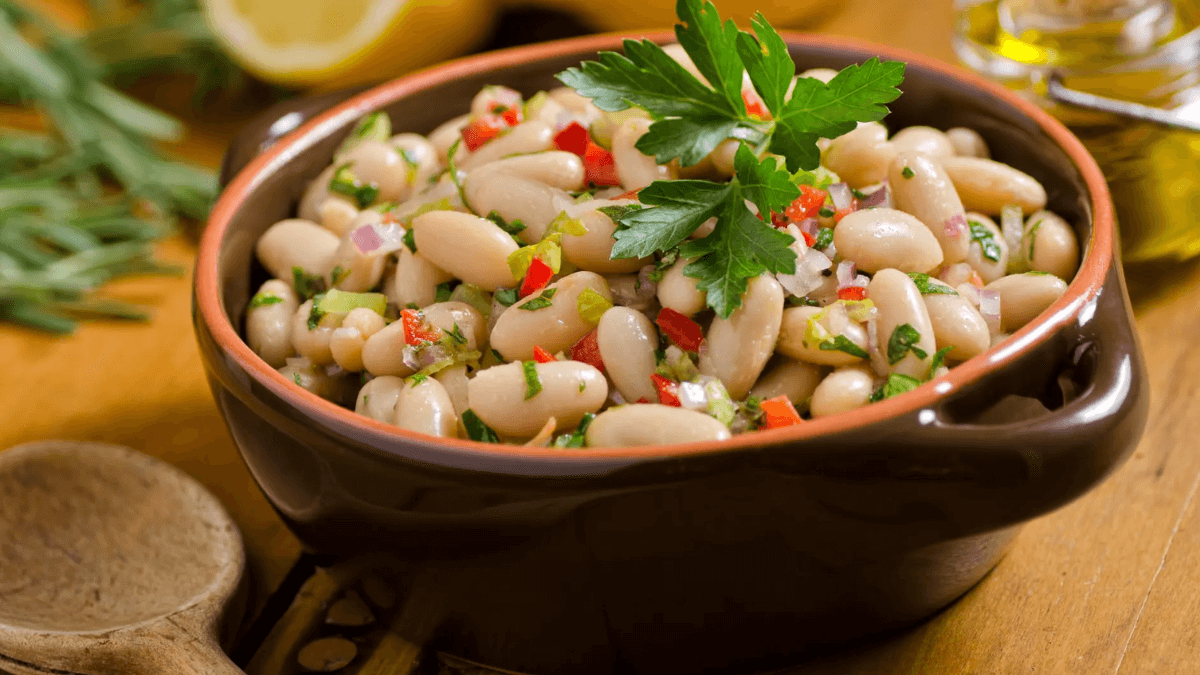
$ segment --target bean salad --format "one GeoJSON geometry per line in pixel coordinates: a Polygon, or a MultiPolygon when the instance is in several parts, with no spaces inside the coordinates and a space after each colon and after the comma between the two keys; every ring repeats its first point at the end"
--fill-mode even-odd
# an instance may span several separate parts
{"type": "MultiPolygon", "coordinates": [[[[665,161],[646,137],[664,116],[631,95],[617,105],[580,84],[587,68],[560,79],[579,85],[525,95],[503,86],[485,86],[467,111],[424,135],[393,132],[386,113],[366,115],[302,196],[297,216],[270,225],[256,243],[256,256],[270,276],[248,303],[243,330],[252,350],[298,386],[384,423],[434,436],[564,448],[665,444],[713,440],[842,413],[906,392],[983,352],[1036,317],[1064,293],[1079,264],[1079,244],[1071,224],[1048,209],[1044,187],[1024,172],[992,159],[984,138],[973,129],[912,126],[891,132],[877,119],[851,119],[844,134],[816,139],[810,168],[794,168],[792,158],[772,152],[783,144],[734,134],[665,161]],[[734,257],[749,273],[737,277],[719,245],[747,232],[760,237],[761,267],[734,257]],[[690,229],[680,230],[676,194],[715,195],[710,211],[689,211],[690,229]]],[[[737,111],[747,129],[781,129],[785,98],[772,99],[747,61],[737,111]]],[[[786,79],[787,91],[824,91],[851,76],[817,68],[786,79]]],[[[695,63],[682,46],[660,49],[702,85],[716,80],[714,67],[695,63]]]]}

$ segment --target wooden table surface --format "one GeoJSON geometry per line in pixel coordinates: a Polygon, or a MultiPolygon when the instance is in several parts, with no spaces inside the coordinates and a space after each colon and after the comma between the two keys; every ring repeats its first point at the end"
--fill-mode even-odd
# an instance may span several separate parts
{"type": "MultiPolygon", "coordinates": [[[[1129,463],[1081,500],[1025,526],[1011,552],[977,588],[928,622],[884,642],[788,670],[793,675],[956,673],[1200,673],[1200,555],[1200,518],[1194,500],[1200,480],[1199,416],[1200,353],[1190,342],[1200,331],[1200,273],[1193,265],[1158,269],[1152,276],[1131,270],[1138,329],[1148,361],[1153,406],[1146,434],[1129,463]]],[[[0,390],[0,406],[8,421],[0,426],[0,448],[49,437],[121,443],[170,461],[200,480],[224,502],[245,535],[256,608],[279,585],[301,553],[301,547],[270,508],[243,465],[210,396],[190,325],[190,275],[182,278],[133,280],[112,285],[108,294],[151,304],[156,316],[149,324],[89,323],[68,339],[0,326],[0,369],[13,385],[0,390]]],[[[889,43],[950,60],[951,0],[852,0],[840,12],[824,17],[817,30],[889,43]]],[[[214,167],[237,120],[199,124],[178,153],[214,167]]],[[[183,235],[162,244],[162,258],[190,266],[196,246],[183,235]]]]}

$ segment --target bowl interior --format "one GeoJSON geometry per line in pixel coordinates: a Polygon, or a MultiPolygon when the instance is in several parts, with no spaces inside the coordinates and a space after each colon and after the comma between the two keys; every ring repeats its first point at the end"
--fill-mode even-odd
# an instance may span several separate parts
{"type": "MultiPolygon", "coordinates": [[[[220,203],[214,213],[228,214],[228,224],[220,234],[215,276],[224,322],[240,334],[241,318],[250,296],[267,277],[252,253],[260,233],[276,221],[292,216],[308,182],[330,163],[334,151],[363,113],[380,108],[390,115],[394,130],[426,133],[444,121],[466,111],[474,94],[485,84],[512,86],[527,95],[559,85],[553,75],[596,55],[597,50],[619,48],[619,38],[600,36],[520,48],[456,62],[376,88],[325,114],[284,139],[266,157],[251,164],[232,184],[232,206],[223,211],[220,203]]],[[[995,158],[1034,176],[1047,190],[1050,208],[1072,223],[1085,250],[1080,275],[1056,305],[1060,310],[1099,290],[1111,259],[1111,223],[1106,216],[1097,237],[1093,229],[1094,208],[1108,199],[1097,169],[1067,131],[1032,105],[965,71],[913,54],[874,45],[808,35],[784,34],[798,70],[819,67],[841,68],[876,56],[908,62],[902,96],[889,106],[893,112],[883,121],[893,131],[916,124],[946,129],[960,125],[975,129],[985,138],[995,158]],[[1085,171],[1071,158],[1073,154],[1093,170],[1085,171]]],[[[845,424],[834,424],[829,417],[794,433],[806,436],[876,420],[927,404],[937,396],[925,386],[925,400],[908,393],[906,406],[893,399],[875,404],[845,424]]],[[[948,379],[963,383],[996,368],[1009,357],[998,358],[983,355],[955,368],[948,379]]],[[[1057,326],[1072,318],[1053,308],[1013,337],[1034,336],[1038,341],[1051,334],[1050,315],[1057,326]]],[[[649,38],[664,42],[673,38],[663,33],[649,38]]],[[[201,266],[205,264],[205,249],[202,245],[201,266]]]]}

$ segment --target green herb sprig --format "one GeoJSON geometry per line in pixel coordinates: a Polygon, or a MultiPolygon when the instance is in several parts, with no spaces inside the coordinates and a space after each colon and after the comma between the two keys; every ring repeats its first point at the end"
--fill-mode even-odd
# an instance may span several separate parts
{"type": "Polygon", "coordinates": [[[612,258],[645,257],[680,245],[680,256],[697,259],[683,269],[707,295],[707,302],[720,316],[727,317],[741,304],[749,279],[765,272],[795,273],[795,253],[788,247],[792,237],[768,225],[744,204],[750,200],[764,217],[789,205],[800,194],[788,172],[819,166],[818,138],[833,138],[854,129],[857,123],[880,120],[888,111],[885,105],[899,96],[904,64],[874,60],[846,68],[827,84],[812,78],[798,79],[790,96],[787,92],[796,70],[782,38],[759,13],[752,23],[754,34],[737,29],[732,21],[721,21],[713,4],[702,0],[677,0],[676,38],[709,84],[703,83],[651,41],[625,40],[623,54],[602,51],[598,60],[559,72],[558,79],[611,113],[639,105],[656,120],[635,146],[662,164],[677,159],[683,167],[697,164],[728,138],[740,140],[734,159],[736,177],[727,184],[698,180],[656,181],[638,193],[645,208],[620,215],[612,258]],[[774,119],[764,121],[748,113],[741,90],[743,69],[774,119]],[[716,227],[708,236],[683,243],[702,223],[715,216],[716,227]],[[771,156],[760,157],[767,152],[783,156],[783,164],[771,156]]]}

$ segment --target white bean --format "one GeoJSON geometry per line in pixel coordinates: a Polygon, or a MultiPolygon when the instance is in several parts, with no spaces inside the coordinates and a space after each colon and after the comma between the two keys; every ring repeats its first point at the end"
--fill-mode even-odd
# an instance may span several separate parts
{"type": "Polygon", "coordinates": [[[337,167],[336,165],[330,165],[308,184],[298,206],[298,214],[300,219],[307,220],[311,222],[321,222],[321,208],[327,198],[331,196],[328,186],[337,167]]]}
{"type": "Polygon", "coordinates": [[[900,130],[890,139],[898,152],[916,151],[921,152],[935,158],[955,156],[955,147],[945,133],[932,127],[924,126],[912,126],[900,130]]]}
{"type": "Polygon", "coordinates": [[[719,316],[713,319],[706,338],[707,349],[701,351],[698,366],[700,373],[715,376],[725,385],[731,397],[735,399],[744,398],[758,377],[773,351],[780,333],[783,311],[784,296],[782,287],[774,277],[764,274],[750,280],[741,306],[726,319],[719,316]]]}
{"type": "Polygon", "coordinates": [[[578,204],[573,204],[566,207],[567,215],[582,222],[588,233],[582,235],[564,234],[562,241],[562,253],[567,260],[579,268],[603,274],[632,273],[653,262],[652,258],[635,258],[611,259],[612,249],[615,242],[613,235],[617,228],[615,223],[598,208],[637,203],[633,200],[617,200],[595,199],[578,204]]]}
{"type": "Polygon", "coordinates": [[[327,276],[332,267],[332,261],[340,243],[337,236],[313,222],[301,219],[286,219],[273,224],[261,235],[256,244],[256,253],[259,260],[276,279],[293,279],[293,267],[300,267],[308,275],[327,276]]]}
{"type": "Polygon", "coordinates": [[[1036,272],[1010,275],[997,280],[987,285],[985,289],[998,291],[1000,297],[1001,313],[1001,328],[1006,334],[1018,330],[1044,311],[1066,291],[1067,283],[1057,277],[1044,273],[1036,272]]]}
{"type": "Polygon", "coordinates": [[[461,417],[462,412],[469,407],[468,396],[468,378],[466,365],[456,365],[438,371],[434,376],[445,388],[453,404],[456,414],[461,417]]]}
{"type": "Polygon", "coordinates": [[[408,197],[412,189],[409,179],[409,166],[396,148],[386,141],[370,139],[362,141],[343,154],[334,158],[335,166],[340,167],[348,163],[354,176],[363,183],[376,186],[379,190],[378,201],[402,201],[408,197]]]}
{"type": "Polygon", "coordinates": [[[730,431],[724,424],[705,413],[689,409],[658,404],[639,404],[611,408],[599,414],[589,425],[585,435],[587,447],[624,447],[727,440],[731,437],[730,431]]]}
{"type": "Polygon", "coordinates": [[[930,321],[938,350],[953,346],[947,357],[952,360],[965,360],[982,353],[990,347],[990,332],[986,322],[975,306],[964,297],[953,292],[949,285],[931,278],[928,284],[950,290],[953,293],[933,293],[922,296],[930,321]]]}
{"type": "Polygon", "coordinates": [[[805,403],[812,395],[822,378],[822,371],[819,366],[782,356],[777,356],[773,365],[769,366],[750,391],[750,395],[762,399],[768,399],[782,395],[787,397],[799,409],[803,409],[805,403]]]}
{"type": "Polygon", "coordinates": [[[372,379],[361,388],[356,399],[355,413],[389,424],[395,424],[395,408],[400,392],[406,384],[402,378],[391,376],[380,376],[372,379]]]}
{"type": "Polygon", "coordinates": [[[511,88],[499,85],[484,86],[473,98],[470,107],[470,113],[473,118],[496,114],[495,109],[498,105],[504,108],[513,108],[519,106],[522,101],[522,95],[517,91],[511,88]]]}
{"type": "Polygon", "coordinates": [[[546,288],[555,289],[548,307],[532,310],[522,308],[545,293],[533,294],[504,311],[496,322],[490,337],[491,345],[507,360],[527,360],[533,358],[533,347],[538,346],[553,354],[568,349],[595,327],[581,317],[578,310],[578,297],[586,289],[591,289],[611,302],[611,293],[604,278],[592,272],[580,271],[563,277],[546,288]]]}
{"type": "Polygon", "coordinates": [[[810,410],[813,417],[817,418],[849,411],[867,405],[874,388],[874,379],[872,374],[866,367],[850,367],[836,370],[821,381],[814,390],[811,399],[810,410]]]}
{"type": "MultiPolygon", "coordinates": [[[[462,139],[461,133],[470,121],[469,114],[463,114],[446,121],[429,133],[427,138],[435,150],[439,163],[445,166],[449,150],[454,144],[462,139]]],[[[459,143],[455,159],[459,163],[468,153],[464,144],[459,143]]]]}
{"type": "Polygon", "coordinates": [[[1027,220],[1021,242],[1021,255],[1031,270],[1045,272],[1066,280],[1072,279],[1078,267],[1079,261],[1078,243],[1074,231],[1061,217],[1050,211],[1042,210],[1031,214],[1027,220]]]}
{"type": "Polygon", "coordinates": [[[833,349],[825,350],[820,349],[820,345],[810,343],[807,337],[808,322],[820,313],[824,316],[816,321],[830,333],[830,340],[840,335],[865,351],[869,349],[867,333],[859,322],[848,320],[835,332],[830,328],[829,311],[818,307],[793,307],[784,310],[777,350],[786,356],[808,363],[833,366],[846,366],[862,363],[863,359],[847,352],[833,349]]]}
{"type": "Polygon", "coordinates": [[[664,274],[657,288],[657,297],[662,307],[672,309],[690,317],[703,310],[707,302],[706,292],[697,288],[697,279],[683,275],[683,269],[695,259],[681,259],[670,267],[664,274]]]}
{"type": "Polygon", "coordinates": [[[906,351],[899,360],[890,364],[891,372],[924,379],[927,374],[932,358],[936,351],[936,339],[927,309],[919,291],[907,274],[892,268],[877,272],[868,286],[868,296],[873,302],[878,312],[877,317],[878,349],[890,362],[889,345],[894,332],[899,326],[908,325],[918,333],[919,337],[914,346],[926,355],[922,357],[912,350],[906,351]]]}
{"type": "Polygon", "coordinates": [[[988,216],[975,212],[967,212],[966,216],[969,226],[975,224],[982,225],[992,234],[989,249],[996,261],[984,254],[983,241],[977,241],[973,233],[971,246],[966,261],[985,283],[989,283],[1005,275],[1010,254],[1008,245],[999,228],[988,216]]]}
{"type": "MultiPolygon", "coordinates": [[[[803,71],[798,77],[803,78],[813,78],[827,84],[838,74],[838,71],[830,68],[814,68],[803,71]]],[[[794,87],[793,83],[790,87],[794,87]]]]}
{"type": "Polygon", "coordinates": [[[293,345],[298,354],[309,359],[317,366],[326,366],[334,362],[329,346],[333,331],[341,323],[335,315],[326,315],[313,327],[309,328],[309,319],[314,301],[310,299],[301,304],[293,316],[291,333],[293,345]]]}
{"type": "Polygon", "coordinates": [[[478,213],[487,214],[495,212],[507,222],[520,221],[526,226],[516,235],[528,244],[537,243],[544,236],[549,224],[567,207],[574,204],[574,200],[564,191],[539,182],[487,169],[491,164],[469,174],[464,184],[464,190],[471,205],[478,213]]]}
{"type": "Polygon", "coordinates": [[[648,131],[651,120],[636,118],[624,121],[617,129],[613,136],[612,145],[612,153],[617,175],[623,187],[627,190],[638,190],[657,180],[672,180],[678,178],[678,171],[671,164],[659,165],[653,157],[645,155],[634,146],[637,140],[648,131]]]}
{"type": "Polygon", "coordinates": [[[287,358],[295,353],[291,340],[292,321],[299,304],[291,284],[278,279],[272,279],[262,285],[254,297],[268,299],[272,296],[280,300],[271,304],[262,304],[247,311],[245,326],[247,342],[251,349],[273,368],[281,368],[285,363],[287,358]]]}
{"type": "Polygon", "coordinates": [[[856,129],[833,140],[824,155],[822,163],[853,188],[860,188],[880,182],[888,177],[888,169],[895,158],[897,150],[892,143],[887,140],[887,129],[877,121],[859,125],[856,129]]]}
{"type": "Polygon", "coordinates": [[[397,263],[390,283],[385,283],[389,301],[401,307],[412,305],[423,307],[434,302],[438,285],[452,280],[454,276],[438,267],[422,255],[413,253],[405,246],[397,252],[397,263]]]}
{"type": "Polygon", "coordinates": [[[873,208],[853,212],[845,216],[834,230],[834,244],[842,257],[855,263],[858,269],[871,273],[886,268],[895,268],[907,272],[929,272],[942,263],[943,253],[939,242],[926,225],[912,215],[895,209],[885,208],[873,208]]]}
{"type": "Polygon", "coordinates": [[[454,301],[448,301],[430,305],[423,308],[422,312],[429,323],[438,328],[450,333],[457,327],[466,339],[465,348],[469,350],[483,350],[487,343],[487,322],[480,312],[470,305],[462,302],[454,301]]]}
{"type": "Polygon", "coordinates": [[[399,393],[395,406],[395,426],[439,437],[457,438],[458,419],[452,402],[444,386],[436,378],[427,378],[418,383],[407,382],[399,393]]]}
{"type": "Polygon", "coordinates": [[[549,98],[581,118],[580,123],[585,127],[601,115],[602,111],[593,104],[590,98],[580,95],[572,89],[567,87],[557,87],[547,92],[549,98]]]}
{"type": "Polygon", "coordinates": [[[993,215],[999,214],[1004,206],[1013,203],[1020,205],[1025,213],[1043,209],[1048,201],[1046,191],[1036,179],[1008,165],[989,159],[973,157],[954,157],[944,159],[942,163],[946,173],[953,183],[965,208],[993,215]]]}
{"type": "Polygon", "coordinates": [[[708,157],[717,173],[719,178],[728,178],[732,176],[734,172],[734,159],[737,148],[742,142],[736,139],[729,139],[718,144],[708,157]]]}
{"type": "Polygon", "coordinates": [[[557,361],[534,365],[542,390],[528,398],[527,383],[522,363],[517,362],[496,366],[480,371],[468,383],[469,408],[486,424],[497,432],[506,436],[528,438],[537,433],[551,417],[557,421],[556,429],[560,431],[575,428],[585,414],[599,410],[607,400],[608,388],[604,376],[592,366],[576,361],[557,361]]]}
{"type": "Polygon", "coordinates": [[[429,184],[431,178],[441,170],[438,151],[430,141],[421,135],[412,133],[400,133],[392,137],[388,142],[397,149],[406,165],[406,181],[414,189],[409,194],[408,198],[412,197],[414,193],[420,191],[429,184]]]}
{"type": "Polygon", "coordinates": [[[340,326],[333,331],[329,346],[332,357],[340,367],[349,372],[358,372],[363,370],[362,349],[368,339],[386,326],[386,320],[373,310],[365,308],[356,308],[347,313],[340,326]]]}
{"type": "Polygon", "coordinates": [[[928,227],[938,241],[942,249],[944,263],[951,264],[965,260],[969,251],[971,239],[966,223],[964,210],[955,187],[938,161],[919,152],[906,152],[898,154],[889,169],[888,178],[897,208],[914,216],[928,227]]]}
{"type": "MultiPolygon", "coordinates": [[[[492,173],[520,178],[541,183],[559,190],[574,191],[582,189],[585,183],[585,171],[581,158],[573,153],[556,150],[502,158],[474,169],[469,175],[464,185],[469,199],[474,206],[475,198],[472,192],[472,176],[482,177],[492,173]]],[[[480,209],[481,214],[488,212],[480,209]]]]}
{"type": "Polygon", "coordinates": [[[387,261],[387,255],[372,252],[364,254],[357,247],[351,237],[355,229],[365,225],[382,223],[383,214],[377,211],[368,210],[362,212],[347,229],[332,260],[333,270],[339,272],[337,281],[333,286],[338,289],[353,292],[366,292],[378,285],[382,277],[387,261]]]}
{"type": "Polygon", "coordinates": [[[946,131],[947,137],[953,146],[956,156],[990,158],[990,152],[983,137],[974,130],[966,127],[955,127],[946,131]]]}
{"type": "Polygon", "coordinates": [[[302,388],[327,400],[339,402],[352,393],[350,377],[342,376],[330,376],[324,368],[313,364],[306,359],[300,358],[277,370],[287,379],[302,388]]]}
{"type": "Polygon", "coordinates": [[[539,152],[552,149],[554,130],[552,126],[539,120],[530,120],[511,128],[508,132],[489,141],[469,154],[458,167],[469,171],[509,155],[539,152]]]}
{"type": "Polygon", "coordinates": [[[361,213],[354,203],[341,195],[331,195],[322,202],[319,207],[319,222],[326,229],[340,237],[344,235],[350,229],[352,221],[361,213]]]}
{"type": "Polygon", "coordinates": [[[510,236],[491,221],[477,216],[451,211],[432,211],[416,217],[411,224],[418,253],[439,268],[466,282],[491,291],[501,287],[511,286],[514,281],[506,259],[519,248],[510,236]]]}
{"type": "Polygon", "coordinates": [[[652,322],[643,313],[624,307],[614,307],[603,314],[597,328],[597,341],[601,358],[614,385],[626,401],[633,402],[643,398],[651,401],[656,400],[656,391],[650,378],[656,369],[655,351],[658,346],[658,334],[652,322]]]}
{"type": "Polygon", "coordinates": [[[415,370],[403,362],[405,343],[402,321],[394,321],[368,338],[361,351],[361,356],[365,370],[374,375],[387,375],[404,377],[412,374],[415,370]]]}

